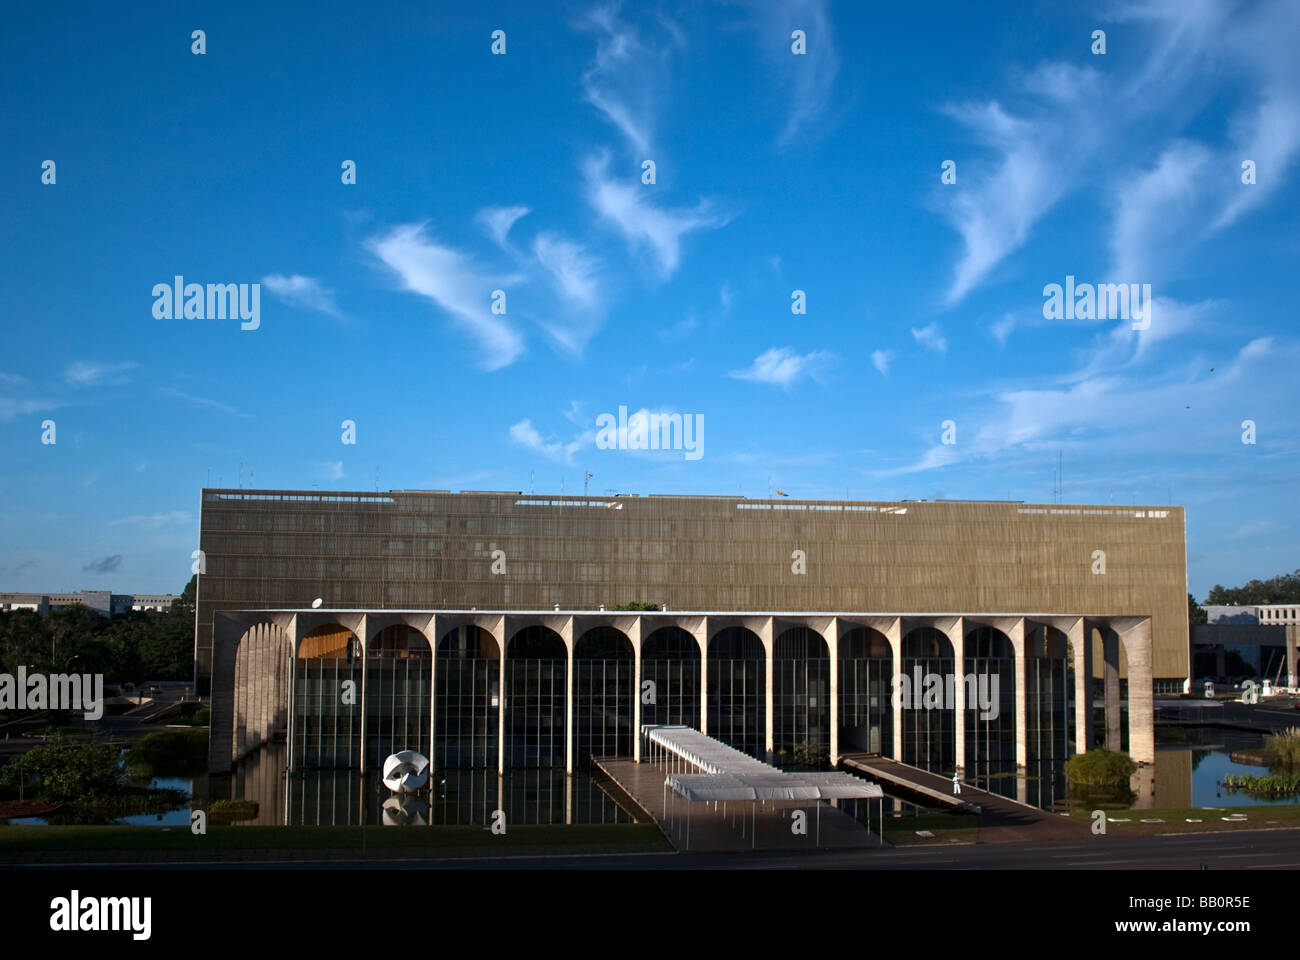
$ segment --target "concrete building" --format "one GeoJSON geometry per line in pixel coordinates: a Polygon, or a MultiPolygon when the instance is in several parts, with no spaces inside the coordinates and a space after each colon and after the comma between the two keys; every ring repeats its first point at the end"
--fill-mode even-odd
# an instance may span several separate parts
{"type": "Polygon", "coordinates": [[[438,766],[565,766],[589,756],[634,755],[637,723],[687,723],[745,751],[791,761],[870,750],[936,769],[1016,768],[1093,743],[1093,688],[1102,695],[1101,741],[1144,762],[1153,760],[1152,694],[1157,685],[1180,691],[1188,676],[1184,518],[1181,508],[1032,505],[1010,502],[893,502],[750,500],[736,497],[566,497],[434,491],[369,493],[203,490],[196,655],[200,684],[212,682],[212,769],[221,772],[271,738],[288,736],[290,766],[371,767],[395,749],[427,749],[438,766]],[[940,705],[893,704],[894,677],[940,678],[940,705]],[[991,691],[957,678],[997,678],[991,691]],[[618,611],[629,604],[654,604],[658,611],[618,611]]]}
{"type": "Polygon", "coordinates": [[[1300,604],[1269,604],[1265,605],[1202,605],[1209,623],[1191,627],[1191,647],[1196,676],[1220,680],[1239,670],[1252,675],[1257,673],[1293,689],[1300,683],[1297,664],[1300,659],[1300,604]],[[1236,669],[1230,669],[1228,651],[1237,651],[1236,669]]]}
{"type": "Polygon", "coordinates": [[[43,615],[53,611],[80,604],[104,616],[115,616],[129,612],[146,610],[167,611],[178,597],[170,594],[114,594],[106,590],[92,590],[73,593],[0,593],[0,611],[31,610],[43,615]]]}

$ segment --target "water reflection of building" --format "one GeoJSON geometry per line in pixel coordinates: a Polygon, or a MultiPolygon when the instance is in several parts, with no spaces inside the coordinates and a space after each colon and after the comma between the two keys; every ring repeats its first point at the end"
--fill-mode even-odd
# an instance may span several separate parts
{"type": "MultiPolygon", "coordinates": [[[[782,765],[832,762],[845,752],[874,752],[984,780],[1034,768],[1099,741],[1153,758],[1152,689],[1187,677],[1182,510],[1119,510],[995,503],[762,502],[731,498],[540,498],[495,494],[340,494],[204,491],[198,654],[213,687],[212,769],[218,770],[282,737],[292,770],[376,770],[390,752],[418,748],[444,769],[577,771],[589,756],[636,756],[638,723],[683,723],[782,765]],[[891,703],[893,676],[941,677],[940,705],[891,703]],[[992,703],[980,705],[966,677],[997,677],[992,703]],[[615,612],[600,605],[650,599],[672,609],[615,612]],[[1095,551],[1105,549],[1105,574],[1097,573],[1095,551]],[[1094,727],[1093,692],[1105,705],[1094,727]]],[[[1043,774],[1007,791],[1043,790],[1043,774]]]]}

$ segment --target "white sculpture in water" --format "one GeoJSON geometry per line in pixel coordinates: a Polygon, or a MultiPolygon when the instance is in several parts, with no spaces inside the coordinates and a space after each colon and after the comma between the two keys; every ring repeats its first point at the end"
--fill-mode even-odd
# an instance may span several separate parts
{"type": "Polygon", "coordinates": [[[415,792],[427,785],[429,774],[429,760],[416,751],[404,750],[389,756],[383,765],[383,782],[393,793],[415,792]]]}

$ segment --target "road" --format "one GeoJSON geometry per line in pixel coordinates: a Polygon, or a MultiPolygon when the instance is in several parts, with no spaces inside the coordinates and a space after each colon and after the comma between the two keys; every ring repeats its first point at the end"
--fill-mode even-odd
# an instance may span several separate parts
{"type": "MultiPolygon", "coordinates": [[[[160,864],[150,863],[77,866],[77,870],[154,869],[300,869],[323,870],[353,869],[552,870],[671,870],[694,869],[753,870],[843,869],[848,870],[1132,870],[1155,869],[1182,870],[1300,870],[1300,828],[1159,837],[1096,837],[1079,843],[971,845],[808,852],[684,853],[439,860],[435,859],[160,864]]],[[[68,870],[67,865],[23,867],[23,869],[68,870]]]]}

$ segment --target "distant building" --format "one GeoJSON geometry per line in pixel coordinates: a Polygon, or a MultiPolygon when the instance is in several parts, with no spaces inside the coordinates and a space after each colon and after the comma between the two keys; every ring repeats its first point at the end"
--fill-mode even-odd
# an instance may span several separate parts
{"type": "Polygon", "coordinates": [[[1246,666],[1246,672],[1267,674],[1293,688],[1297,686],[1297,648],[1300,644],[1300,604],[1268,604],[1264,605],[1201,605],[1208,618],[1207,625],[1195,625],[1190,629],[1194,677],[1223,678],[1236,671],[1229,669],[1228,653],[1233,650],[1246,666]]]}
{"type": "Polygon", "coordinates": [[[43,616],[53,611],[80,604],[101,615],[110,617],[127,613],[147,610],[168,611],[178,595],[166,594],[114,594],[106,590],[92,590],[73,593],[0,593],[0,611],[31,610],[43,616]]]}

